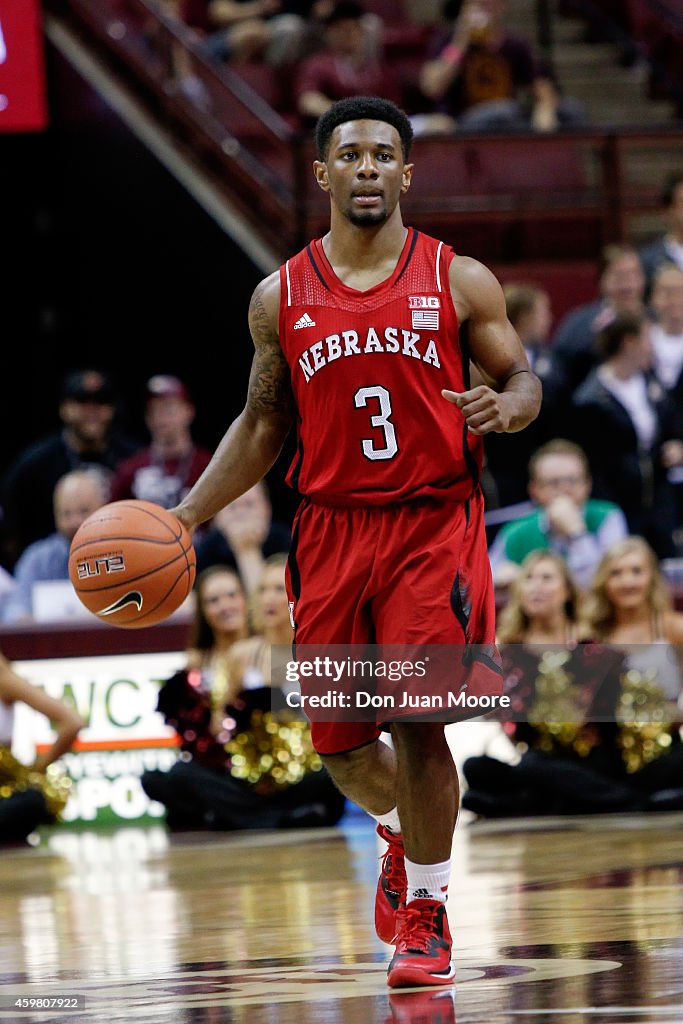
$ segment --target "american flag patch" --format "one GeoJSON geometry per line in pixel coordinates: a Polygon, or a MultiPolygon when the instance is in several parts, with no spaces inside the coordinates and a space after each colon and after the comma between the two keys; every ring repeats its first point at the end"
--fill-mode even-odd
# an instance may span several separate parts
{"type": "Polygon", "coordinates": [[[412,318],[412,326],[414,330],[425,329],[434,330],[438,330],[439,326],[439,310],[426,310],[422,309],[418,310],[411,310],[412,318]]]}

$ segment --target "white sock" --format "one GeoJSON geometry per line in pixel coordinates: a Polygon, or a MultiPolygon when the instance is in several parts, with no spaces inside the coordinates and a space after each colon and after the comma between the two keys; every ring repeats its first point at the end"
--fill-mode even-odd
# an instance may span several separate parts
{"type": "Polygon", "coordinates": [[[397,809],[395,806],[394,808],[385,814],[381,815],[371,815],[378,823],[378,824],[383,826],[393,833],[397,835],[401,833],[401,827],[397,809]]]}
{"type": "Polygon", "coordinates": [[[417,864],[405,857],[405,867],[407,879],[407,888],[406,903],[419,899],[430,899],[445,903],[447,899],[447,891],[450,879],[451,867],[451,860],[433,864],[417,864]]]}

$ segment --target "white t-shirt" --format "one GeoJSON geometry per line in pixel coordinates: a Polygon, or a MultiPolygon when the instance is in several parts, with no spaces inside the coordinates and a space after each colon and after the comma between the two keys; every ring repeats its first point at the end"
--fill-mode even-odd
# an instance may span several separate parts
{"type": "Polygon", "coordinates": [[[667,254],[676,265],[683,269],[683,245],[668,235],[665,240],[664,245],[667,254]]]}
{"type": "Polygon", "coordinates": [[[657,429],[657,420],[655,412],[649,398],[646,380],[643,374],[637,373],[627,379],[616,378],[605,366],[599,368],[598,373],[600,379],[603,384],[628,412],[639,440],[641,447],[649,449],[652,445],[657,429]]]}
{"type": "Polygon", "coordinates": [[[672,388],[676,383],[683,368],[683,334],[675,335],[667,334],[660,325],[653,325],[650,329],[650,335],[655,357],[655,366],[658,379],[667,390],[672,388]]]}

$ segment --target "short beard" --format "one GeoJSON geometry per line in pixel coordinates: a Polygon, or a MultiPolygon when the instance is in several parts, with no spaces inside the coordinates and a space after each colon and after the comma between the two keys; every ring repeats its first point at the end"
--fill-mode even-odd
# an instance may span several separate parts
{"type": "Polygon", "coordinates": [[[349,221],[355,226],[362,228],[373,228],[377,226],[381,226],[388,218],[388,214],[386,206],[379,210],[368,210],[362,211],[353,209],[349,211],[348,216],[349,221]]]}

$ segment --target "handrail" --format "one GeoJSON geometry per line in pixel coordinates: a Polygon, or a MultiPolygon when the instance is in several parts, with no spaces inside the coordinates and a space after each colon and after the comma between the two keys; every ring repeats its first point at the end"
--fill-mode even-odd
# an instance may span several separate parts
{"type": "MultiPolygon", "coordinates": [[[[266,129],[283,142],[290,142],[293,133],[286,121],[247,83],[226,64],[219,64],[208,56],[201,47],[194,32],[182,22],[170,16],[156,0],[116,0],[116,8],[120,9],[125,5],[137,8],[164,28],[168,34],[184,47],[202,67],[207,75],[223,81],[244,106],[256,117],[260,120],[266,129]]],[[[71,4],[84,13],[90,11],[106,17],[107,10],[99,0],[70,0],[71,4]]]]}
{"type": "MultiPolygon", "coordinates": [[[[110,0],[105,7],[100,0],[48,0],[81,31],[81,36],[142,92],[196,160],[277,251],[287,255],[324,225],[328,215],[328,198],[316,187],[310,168],[314,156],[312,140],[300,136],[233,69],[215,65],[204,53],[192,31],[159,9],[155,0],[110,0]]],[[[656,209],[661,183],[654,174],[631,174],[632,154],[660,143],[670,148],[676,161],[683,164],[683,136],[677,126],[576,129],[555,134],[471,135],[419,138],[415,142],[417,172],[403,205],[412,222],[454,231],[462,224],[531,224],[544,221],[588,226],[581,258],[595,258],[604,242],[626,240],[629,215],[656,209]]]]}
{"type": "Polygon", "coordinates": [[[191,29],[165,14],[153,0],[110,0],[106,6],[99,0],[50,0],[57,18],[66,17],[106,61],[114,64],[129,84],[132,74],[136,86],[154,103],[155,113],[171,126],[179,145],[184,144],[187,154],[200,161],[217,186],[224,186],[229,177],[235,201],[273,243],[281,243],[297,201],[294,191],[295,172],[294,133],[285,120],[249,85],[229,68],[220,66],[204,53],[191,29]],[[254,138],[266,152],[266,158],[253,150],[254,138]]]}

